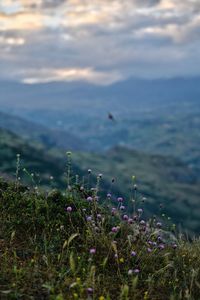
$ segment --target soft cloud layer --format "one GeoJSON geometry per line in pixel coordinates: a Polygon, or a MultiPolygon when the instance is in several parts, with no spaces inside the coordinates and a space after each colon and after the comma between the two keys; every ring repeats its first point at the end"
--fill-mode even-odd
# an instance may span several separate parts
{"type": "Polygon", "coordinates": [[[75,80],[83,80],[98,84],[110,84],[118,80],[132,76],[139,77],[161,77],[199,75],[200,51],[200,4],[199,0],[86,0],[14,0],[5,0],[0,3],[0,79],[20,80],[27,83],[46,82],[56,80],[70,81],[75,80]]]}

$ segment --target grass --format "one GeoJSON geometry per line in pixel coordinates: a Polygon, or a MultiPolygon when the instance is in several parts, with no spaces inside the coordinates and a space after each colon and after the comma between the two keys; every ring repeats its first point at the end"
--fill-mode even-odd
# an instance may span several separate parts
{"type": "Polygon", "coordinates": [[[189,242],[186,238],[178,236],[171,224],[161,224],[159,219],[155,217],[148,220],[144,220],[144,212],[139,203],[133,202],[133,215],[129,215],[123,207],[124,200],[110,195],[102,197],[99,191],[101,184],[101,175],[97,180],[97,184],[91,188],[88,183],[82,184],[77,179],[72,182],[70,171],[67,178],[68,187],[64,194],[58,190],[45,191],[21,186],[17,179],[13,184],[0,181],[0,299],[50,299],[61,300],[66,299],[133,300],[141,299],[148,300],[167,300],[186,299],[195,300],[200,298],[200,241],[197,239],[189,242]]]}

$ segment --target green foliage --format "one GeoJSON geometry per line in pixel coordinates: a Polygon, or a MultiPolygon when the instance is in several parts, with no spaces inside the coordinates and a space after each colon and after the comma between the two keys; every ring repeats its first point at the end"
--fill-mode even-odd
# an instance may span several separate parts
{"type": "MultiPolygon", "coordinates": [[[[173,235],[165,241],[165,226],[161,229],[157,225],[157,219],[143,223],[141,213],[135,212],[136,218],[134,222],[123,221],[121,209],[117,209],[114,217],[111,211],[113,203],[108,199],[100,205],[96,202],[95,193],[91,194],[92,202],[86,199],[80,186],[72,184],[70,189],[63,194],[56,190],[46,193],[38,190],[32,191],[14,182],[13,184],[0,181],[0,299],[78,299],[82,300],[87,299],[111,300],[120,299],[142,299],[147,300],[188,299],[195,300],[200,298],[200,240],[194,240],[190,242],[173,235]],[[113,226],[117,227],[117,232],[112,231],[113,226]]],[[[85,192],[89,192],[85,186],[85,192]]]]}

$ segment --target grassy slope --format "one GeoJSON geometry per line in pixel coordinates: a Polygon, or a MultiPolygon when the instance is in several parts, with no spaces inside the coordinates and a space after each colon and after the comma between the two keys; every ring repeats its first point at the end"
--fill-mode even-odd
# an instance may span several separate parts
{"type": "Polygon", "coordinates": [[[140,221],[143,217],[137,212],[137,219],[133,224],[129,224],[125,221],[121,221],[121,212],[117,211],[115,217],[111,215],[110,210],[98,205],[94,200],[90,203],[83,198],[78,187],[73,185],[71,191],[64,196],[58,193],[56,199],[49,195],[36,192],[32,193],[25,188],[18,185],[13,185],[0,181],[0,299],[13,299],[58,300],[71,299],[88,300],[94,299],[105,300],[177,300],[185,299],[195,300],[200,298],[200,275],[199,271],[200,261],[199,253],[200,249],[200,244],[198,240],[191,243],[178,239],[174,241],[174,236],[166,236],[165,232],[157,227],[156,220],[142,225],[140,221]],[[111,233],[113,226],[118,226],[117,233],[111,233]],[[71,206],[72,212],[68,214],[64,208],[71,206]],[[86,216],[92,216],[92,222],[86,222],[86,216]],[[97,213],[102,215],[97,217],[97,213]]]}
{"type": "Polygon", "coordinates": [[[200,231],[199,215],[200,211],[199,203],[200,189],[200,180],[197,173],[178,160],[170,157],[165,157],[157,155],[147,155],[147,154],[118,147],[103,155],[96,155],[98,154],[89,155],[86,153],[74,154],[74,160],[83,170],[89,167],[93,168],[96,173],[102,172],[107,181],[114,177],[116,178],[116,183],[118,187],[129,200],[132,195],[131,190],[133,186],[131,178],[133,174],[136,176],[139,189],[147,198],[146,206],[151,213],[156,212],[158,213],[159,205],[161,203],[165,206],[163,210],[172,217],[177,223],[181,223],[183,227],[198,232],[200,231]]]}
{"type": "MultiPolygon", "coordinates": [[[[115,182],[113,186],[113,191],[116,196],[120,195],[125,196],[127,204],[130,208],[131,204],[130,200],[133,193],[130,191],[133,184],[131,179],[132,175],[136,175],[139,189],[147,198],[145,205],[147,212],[160,214],[159,205],[163,202],[163,207],[162,211],[171,216],[176,223],[181,223],[183,227],[196,232],[200,232],[199,213],[199,203],[200,187],[199,180],[195,172],[180,162],[170,157],[152,156],[135,151],[122,148],[116,148],[105,155],[101,155],[84,153],[73,153],[72,157],[73,169],[73,174],[79,174],[81,178],[86,174],[85,183],[88,179],[87,171],[90,167],[94,174],[92,176],[90,186],[96,183],[95,174],[103,173],[103,185],[105,192],[110,192],[111,179],[115,177],[115,182]]],[[[28,145],[25,141],[13,134],[2,130],[0,133],[0,159],[1,163],[0,172],[14,177],[16,170],[16,154],[21,153],[21,164],[23,169],[25,166],[30,173],[34,173],[35,185],[50,186],[66,188],[66,175],[64,176],[66,169],[66,156],[62,153],[55,150],[48,153],[46,150],[39,145],[28,145]],[[54,181],[50,181],[50,176],[54,177],[54,181]]],[[[31,182],[31,177],[24,176],[24,174],[21,170],[20,175],[25,182],[31,182]]],[[[141,203],[141,196],[135,199],[141,203]]]]}

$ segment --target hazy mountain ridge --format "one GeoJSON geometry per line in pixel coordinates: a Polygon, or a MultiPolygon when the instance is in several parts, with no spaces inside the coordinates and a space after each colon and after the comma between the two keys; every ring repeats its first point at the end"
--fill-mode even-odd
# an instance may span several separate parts
{"type": "Polygon", "coordinates": [[[69,132],[84,142],[81,143],[77,142],[74,146],[78,145],[80,150],[89,148],[96,152],[104,151],[117,145],[121,145],[131,147],[140,151],[144,149],[148,153],[153,153],[172,156],[179,158],[194,168],[200,169],[199,149],[200,139],[200,77],[194,78],[182,78],[151,80],[134,79],[134,78],[105,87],[101,87],[84,83],[76,82],[70,83],[56,82],[45,84],[28,85],[8,82],[0,83],[0,101],[2,109],[15,113],[33,121],[42,124],[47,127],[61,131],[65,131],[69,132]],[[107,114],[110,110],[113,114],[117,122],[110,122],[107,118],[107,114]]]}
{"type": "Polygon", "coordinates": [[[0,112],[0,128],[6,129],[26,139],[30,142],[36,142],[41,143],[49,149],[50,148],[55,147],[63,149],[74,150],[84,150],[85,148],[84,143],[81,139],[70,133],[66,131],[57,129],[51,129],[43,125],[26,120],[20,117],[5,113],[0,112]]]}

